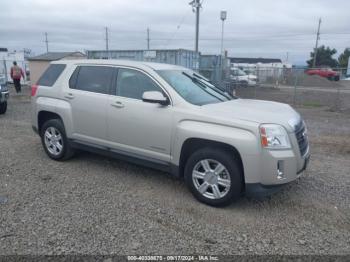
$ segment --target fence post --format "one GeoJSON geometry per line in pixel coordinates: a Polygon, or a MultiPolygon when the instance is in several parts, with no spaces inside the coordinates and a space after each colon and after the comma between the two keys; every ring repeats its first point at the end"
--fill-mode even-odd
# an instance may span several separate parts
{"type": "MultiPolygon", "coordinates": [[[[341,109],[341,104],[340,91],[340,87],[338,84],[337,87],[336,102],[335,108],[336,112],[339,112],[341,109]]],[[[335,85],[335,80],[333,82],[334,84],[332,85],[335,85]]]]}
{"type": "Polygon", "coordinates": [[[293,104],[295,107],[296,103],[297,88],[299,73],[298,75],[298,70],[296,70],[296,72],[294,84],[294,93],[293,104]]]}

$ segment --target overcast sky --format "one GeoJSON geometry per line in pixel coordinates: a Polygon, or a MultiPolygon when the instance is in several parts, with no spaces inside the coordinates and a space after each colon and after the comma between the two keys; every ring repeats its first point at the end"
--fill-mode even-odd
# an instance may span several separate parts
{"type": "MultiPolygon", "coordinates": [[[[150,27],[151,37],[151,48],[158,49],[175,49],[179,48],[194,49],[195,15],[188,4],[189,0],[55,0],[1,0],[0,21],[0,47],[7,47],[10,51],[31,48],[35,54],[45,53],[44,32],[48,32],[49,44],[50,51],[73,51],[96,50],[105,48],[104,26],[109,27],[110,49],[143,49],[147,47],[146,36],[146,28],[150,27]]],[[[219,16],[221,10],[226,10],[228,14],[225,23],[225,35],[224,48],[229,51],[229,56],[242,57],[265,57],[286,59],[289,52],[289,61],[295,64],[304,64],[315,44],[318,18],[322,17],[320,45],[328,45],[338,50],[338,54],[350,45],[350,0],[208,0],[204,0],[200,16],[200,35],[199,50],[205,54],[220,54],[221,28],[221,22],[219,16]]]]}

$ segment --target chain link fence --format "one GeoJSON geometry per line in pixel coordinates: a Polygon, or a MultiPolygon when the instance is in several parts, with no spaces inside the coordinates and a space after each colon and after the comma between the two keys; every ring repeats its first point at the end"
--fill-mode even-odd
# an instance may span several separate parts
{"type": "Polygon", "coordinates": [[[201,69],[200,72],[223,90],[227,92],[243,98],[269,100],[286,103],[299,107],[326,108],[333,111],[350,111],[350,80],[346,80],[347,77],[345,68],[316,68],[312,69],[263,67],[242,67],[232,68],[232,67],[221,70],[209,69],[201,69]]]}
{"type": "Polygon", "coordinates": [[[5,79],[5,82],[12,83],[12,80],[10,74],[10,70],[13,65],[13,62],[16,61],[18,66],[21,67],[24,73],[25,77],[25,79],[22,78],[21,81],[22,84],[26,84],[30,79],[29,67],[27,62],[23,60],[5,59],[0,59],[0,77],[1,79],[5,79]]]}

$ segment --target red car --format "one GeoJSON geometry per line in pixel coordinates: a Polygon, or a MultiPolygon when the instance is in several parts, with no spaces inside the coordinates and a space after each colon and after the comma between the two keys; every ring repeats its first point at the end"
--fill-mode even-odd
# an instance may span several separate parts
{"type": "Polygon", "coordinates": [[[311,75],[317,75],[323,77],[324,77],[330,80],[339,81],[340,77],[338,72],[335,71],[330,68],[319,68],[315,69],[309,69],[305,71],[306,74],[311,75]]]}

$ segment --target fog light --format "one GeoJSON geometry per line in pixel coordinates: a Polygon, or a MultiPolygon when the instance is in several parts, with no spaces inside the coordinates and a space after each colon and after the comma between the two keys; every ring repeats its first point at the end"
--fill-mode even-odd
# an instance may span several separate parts
{"type": "Polygon", "coordinates": [[[278,160],[277,165],[277,179],[279,180],[283,180],[285,179],[284,174],[284,161],[282,160],[278,160]]]}

